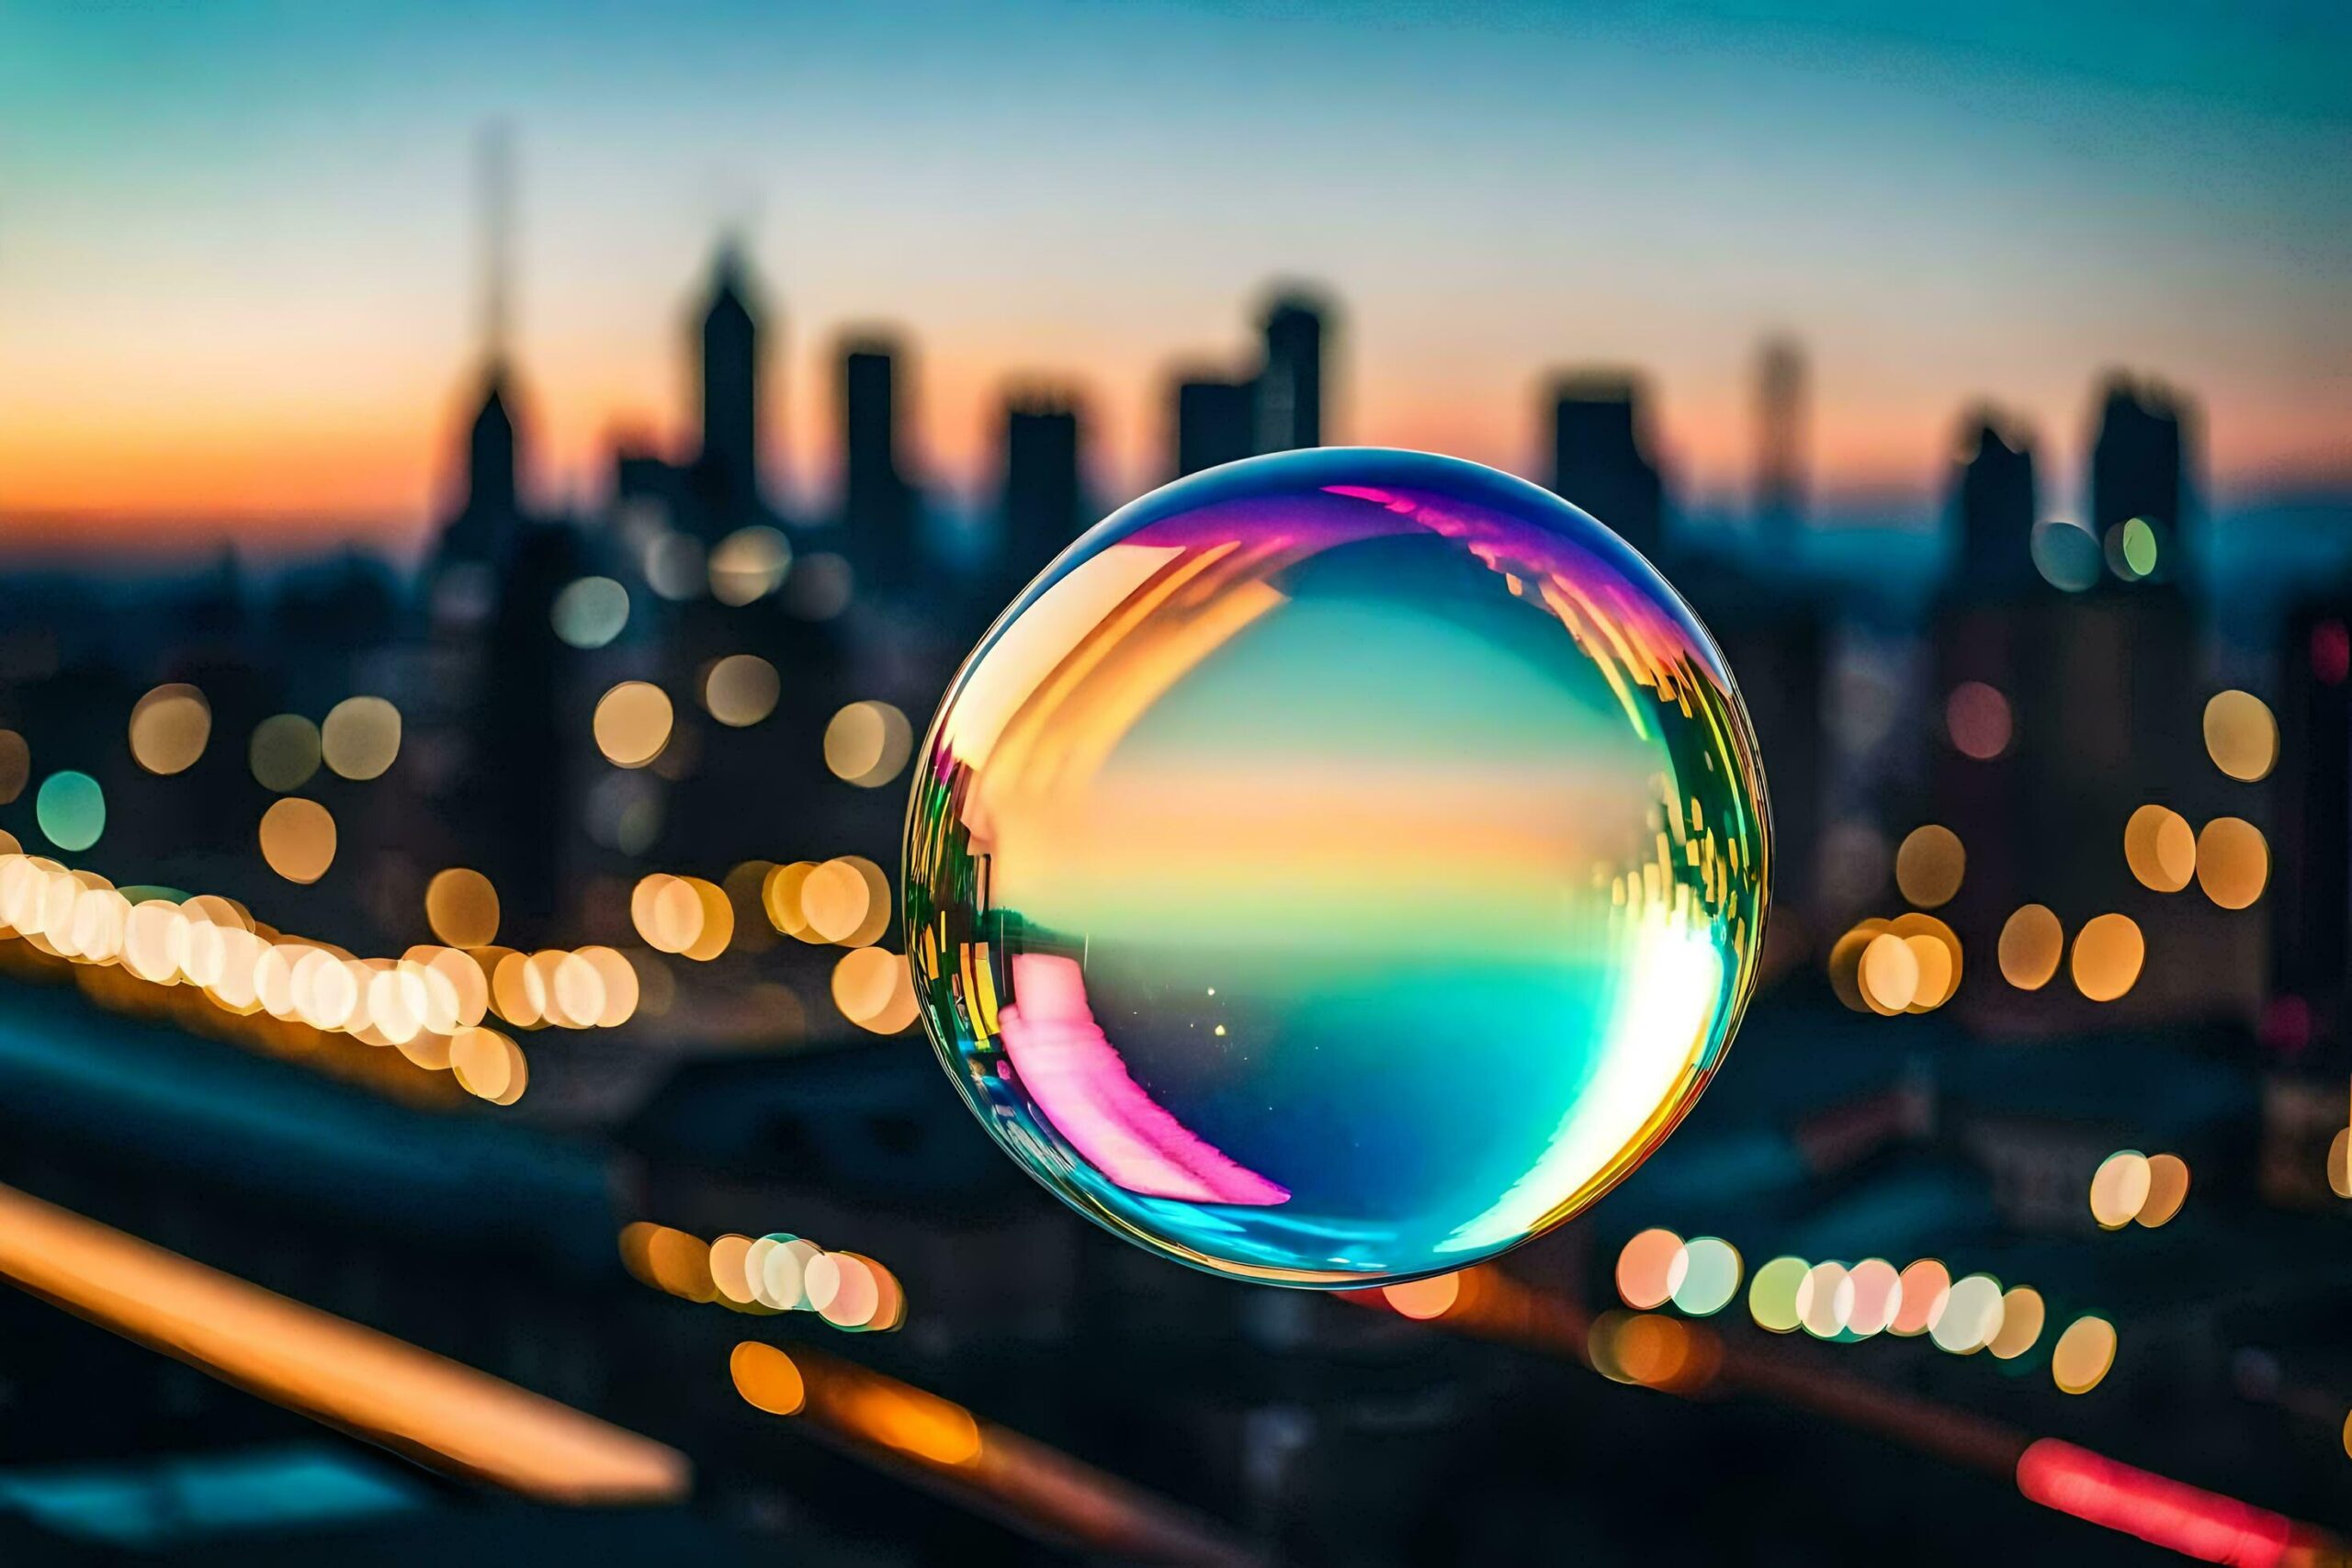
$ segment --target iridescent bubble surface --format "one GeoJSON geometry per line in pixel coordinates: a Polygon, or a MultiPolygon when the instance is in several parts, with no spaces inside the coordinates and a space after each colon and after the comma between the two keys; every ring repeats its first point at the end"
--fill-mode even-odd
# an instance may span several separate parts
{"type": "Polygon", "coordinates": [[[1686,1112],[1723,1058],[1751,987],[1768,897],[1770,826],[1753,734],[1721,655],[1681,599],[1643,558],[1589,516],[1515,478],[1458,460],[1378,449],[1316,449],[1240,462],[1160,489],[1089,531],[1022,594],[967,660],[919,750],[907,841],[906,920],[921,1008],[945,1067],[990,1134],[1039,1180],[1090,1218],[1150,1250],[1223,1274],[1299,1286],[1364,1286],[1460,1268],[1503,1251],[1578,1212],[1634,1168],[1686,1112]]]}

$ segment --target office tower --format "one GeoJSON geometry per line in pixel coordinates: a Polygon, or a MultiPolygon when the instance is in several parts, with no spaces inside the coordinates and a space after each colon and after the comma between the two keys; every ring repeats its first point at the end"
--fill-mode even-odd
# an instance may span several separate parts
{"type": "Polygon", "coordinates": [[[2279,765],[2275,778],[2276,837],[2271,862],[2277,878],[2269,895],[2272,1001],[2267,1032],[2273,1045],[2293,1053],[2318,1046],[2314,1064],[2341,1065],[2346,1033],[2347,976],[2352,976],[2352,602],[2340,596],[2305,606],[2290,618],[2282,643],[2278,686],[2279,765]]]}
{"type": "Polygon", "coordinates": [[[1255,450],[1256,398],[1252,382],[1201,375],[1177,378],[1173,401],[1173,468],[1178,478],[1248,457],[1255,450]]]}
{"type": "Polygon", "coordinates": [[[846,547],[862,579],[887,587],[901,587],[918,579],[921,571],[913,491],[901,472],[898,417],[898,369],[902,352],[893,339],[864,334],[845,342],[840,367],[839,413],[842,447],[842,522],[846,530],[846,547]]]}
{"type": "Polygon", "coordinates": [[[1013,393],[1006,402],[998,576],[1015,591],[1046,565],[1086,525],[1080,476],[1080,417],[1074,400],[1059,391],[1035,389],[1013,393]]]}
{"type": "Polygon", "coordinates": [[[2177,570],[2186,498],[2184,409],[2171,390],[2153,381],[2138,382],[2118,372],[2105,381],[2092,458],[2092,526],[2107,547],[2111,567],[2123,555],[2120,530],[2134,518],[2145,521],[2154,533],[2154,570],[2143,572],[2126,563],[2126,572],[2109,570],[2112,580],[2132,575],[2178,582],[2183,574],[2177,570]]]}
{"type": "Polygon", "coordinates": [[[1954,589],[1969,596],[2000,595],[2031,587],[2035,576],[2031,558],[2031,533],[2036,518],[2036,490],[2031,439],[2007,429],[1998,415],[1989,409],[1977,411],[1963,420],[1960,458],[1954,480],[1951,503],[1961,537],[1954,589]]]}
{"type": "Polygon", "coordinates": [[[1758,532],[1768,536],[1785,536],[1800,525],[1805,513],[1804,464],[1806,372],[1803,351],[1792,338],[1775,337],[1765,341],[1758,360],[1758,441],[1755,504],[1758,532]]]}
{"type": "Polygon", "coordinates": [[[761,330],[753,289],[739,248],[731,242],[722,246],[715,265],[709,299],[699,323],[701,446],[696,465],[696,492],[707,513],[704,525],[715,537],[764,514],[758,450],[758,391],[761,330]]]}
{"type": "Polygon", "coordinates": [[[1553,452],[1550,487],[1557,494],[1600,519],[1645,555],[1656,558],[1663,540],[1663,490],[1659,472],[1648,454],[1642,389],[1635,377],[1621,371],[1566,375],[1555,382],[1551,394],[1553,452]]]}
{"type": "Polygon", "coordinates": [[[1262,321],[1263,363],[1256,391],[1257,446],[1261,453],[1319,446],[1323,440],[1324,347],[1326,309],[1317,299],[1301,293],[1285,293],[1275,298],[1262,321]]]}

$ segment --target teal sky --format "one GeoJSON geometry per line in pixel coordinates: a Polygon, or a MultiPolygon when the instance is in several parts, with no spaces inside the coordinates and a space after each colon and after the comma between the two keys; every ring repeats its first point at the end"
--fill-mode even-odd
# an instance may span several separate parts
{"type": "Polygon", "coordinates": [[[2207,460],[2222,497],[2352,479],[2352,14],[2340,6],[1985,6],[1888,22],[1862,5],[1521,6],[1231,4],[330,6],[0,0],[0,511],[348,520],[410,534],[431,513],[474,333],[469,149],[483,120],[513,123],[522,175],[519,329],[545,492],[593,494],[616,423],[674,433],[684,407],[680,312],[718,231],[740,225],[785,316],[775,466],[815,484],[831,441],[825,354],[844,323],[899,321],[919,349],[918,444],[933,473],[969,490],[986,478],[994,402],[1009,375],[1067,376],[1089,393],[1108,487],[1123,493],[1159,478],[1163,372],[1175,359],[1238,355],[1256,291],[1277,276],[1324,282],[1346,309],[1341,437],[1429,446],[1527,469],[1536,450],[1535,385],[1551,366],[1627,362],[1652,374],[1665,446],[1687,492],[1726,492],[1746,468],[1750,360],[1763,332],[1793,331],[1812,353],[1816,466],[1830,490],[1927,491],[1964,402],[1987,396],[2033,421],[2068,503],[2096,373],[2119,363],[2169,377],[2202,401],[2207,460]]]}

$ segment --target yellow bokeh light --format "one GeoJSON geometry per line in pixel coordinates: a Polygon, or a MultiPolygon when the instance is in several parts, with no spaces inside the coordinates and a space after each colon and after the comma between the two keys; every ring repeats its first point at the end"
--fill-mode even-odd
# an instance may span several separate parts
{"type": "Polygon", "coordinates": [[[1457,1272],[1438,1275],[1401,1284],[1383,1287],[1382,1294],[1386,1304],[1398,1314],[1408,1318],[1426,1321],[1442,1317],[1456,1304],[1462,1294],[1462,1276],[1457,1272]]]}
{"type": "Polygon", "coordinates": [[[1860,964],[1871,940],[1889,930],[1889,922],[1873,918],[1858,922],[1833,944],[1827,965],[1833,990],[1842,1004],[1855,1012],[1877,1011],[1863,996],[1860,982],[1860,964]]]}
{"type": "Polygon", "coordinates": [[[2102,1229],[2114,1230],[2129,1224],[2142,1211],[2150,1198],[2152,1180],[2149,1159],[2136,1150],[2123,1150],[2109,1156],[2097,1169],[2089,1188],[2089,1205],[2094,1218],[2102,1229]]]}
{"type": "Polygon", "coordinates": [[[670,739],[674,716],[669,697],[657,687],[642,681],[625,681],[610,688],[599,701],[594,711],[592,727],[596,745],[608,761],[623,768],[641,768],[658,757],[670,739]]]}
{"type": "Polygon", "coordinates": [[[2052,1374],[2057,1388],[2068,1394],[2087,1393],[2102,1381],[2113,1364],[2117,1348],[2117,1335],[2111,1324],[2097,1316],[2086,1315],[2076,1319],[2061,1335],[2052,1351],[2052,1374]]]}
{"type": "Polygon", "coordinates": [[[397,759],[401,737],[401,717],[396,705],[379,696],[362,695],[346,698],[330,710],[321,728],[322,755],[326,766],[339,776],[355,781],[373,780],[387,772],[397,759]]]}
{"type": "Polygon", "coordinates": [[[495,940],[502,912],[496,890],[487,876],[468,867],[450,867],[438,872],[428,884],[424,898],[427,923],[436,937],[452,947],[487,946],[495,940]]]}
{"type": "Polygon", "coordinates": [[[575,956],[595,967],[603,987],[603,1008],[594,1021],[597,1027],[616,1028],[628,1021],[639,1007],[641,989],[637,973],[626,956],[609,946],[593,945],[580,949],[575,956]]]}
{"type": "Polygon", "coordinates": [[[648,945],[662,953],[684,953],[702,934],[705,906],[693,886],[684,879],[657,872],[639,880],[631,895],[631,916],[636,930],[648,945]]]}
{"type": "Polygon", "coordinates": [[[1921,979],[1918,957],[1905,939],[1890,931],[1872,937],[1861,954],[1857,976],[1861,995],[1873,1010],[1888,1017],[1905,1011],[1917,997],[1921,979]]]}
{"type": "Polygon", "coordinates": [[[2190,1178],[2188,1164],[2176,1155],[2164,1152],[2148,1157],[2149,1192],[2134,1218],[2144,1228],[2159,1228],[2177,1215],[2188,1194],[2190,1178]]]}
{"type": "Polygon", "coordinates": [[[724,604],[738,606],[751,604],[776,589],[790,568],[791,549],[784,536],[775,528],[754,525],[736,530],[718,542],[709,554],[707,565],[711,595],[724,604]]]}
{"type": "Polygon", "coordinates": [[[2003,1297],[2000,1326],[1985,1347],[1996,1359],[2013,1360],[2028,1352],[2039,1339],[2045,1323],[2046,1310],[2041,1295],[2030,1287],[2020,1286],[2010,1289],[2003,1297]]]}
{"type": "Polygon", "coordinates": [[[761,902],[771,924],[780,932],[804,941],[818,941],[801,909],[800,894],[808,875],[817,869],[816,863],[798,862],[775,867],[763,878],[761,902]]]}
{"type": "Polygon", "coordinates": [[[745,728],[759,723],[774,711],[780,694],[780,680],[775,666],[764,659],[750,654],[733,654],[716,660],[704,671],[701,689],[704,706],[718,722],[730,728],[745,728]]]}
{"type": "Polygon", "coordinates": [[[1898,887],[1905,900],[1922,908],[1933,908],[1950,901],[1958,892],[1965,874],[1965,851],[1959,837],[1947,828],[1930,823],[1916,829],[1905,838],[1896,852],[1895,874],[1898,887]]]}
{"type": "Polygon", "coordinates": [[[878,788],[890,783],[904,768],[911,753],[913,739],[910,726],[902,712],[886,702],[868,701],[851,704],[838,711],[828,724],[822,742],[827,767],[837,776],[861,787],[878,788]]]}
{"type": "Polygon", "coordinates": [[[211,710],[200,691],[190,684],[174,683],[159,685],[141,697],[133,708],[129,723],[129,741],[134,759],[145,771],[160,775],[177,774],[196,763],[209,742],[211,728],[211,710]]]}
{"type": "Polygon", "coordinates": [[[2064,929],[2054,913],[2043,905],[2029,904],[2013,912],[2005,923],[1996,948],[1998,964],[2005,979],[2012,986],[2027,991],[2038,990],[2049,982],[2058,971],[2064,952],[2064,929]]]}
{"type": "Polygon", "coordinates": [[[879,947],[859,947],[845,953],[835,966],[831,980],[831,991],[836,1006],[849,1021],[876,1033],[897,1033],[911,1026],[918,1016],[910,967],[902,955],[879,947]]]}
{"type": "Polygon", "coordinates": [[[799,885],[799,915],[817,942],[864,947],[880,939],[889,921],[889,894],[887,880],[876,863],[858,856],[846,856],[829,861],[808,872],[799,885]]]}
{"type": "Polygon", "coordinates": [[[287,797],[275,802],[265,813],[258,829],[260,846],[265,861],[279,876],[298,884],[314,884],[332,866],[337,845],[336,827],[332,814],[322,805],[305,798],[287,797]]]}
{"type": "Polygon", "coordinates": [[[698,905],[693,938],[684,947],[671,950],[697,962],[710,962],[726,951],[734,932],[733,907],[721,887],[707,879],[691,877],[677,879],[684,884],[698,905]]]}
{"type": "Polygon", "coordinates": [[[450,1043],[450,1068],[459,1085],[475,1097],[501,1105],[511,1105],[521,1098],[527,1084],[527,1066],[516,1043],[495,1030],[479,1027],[463,1030],[450,1043]]]}
{"type": "Polygon", "coordinates": [[[2352,1127],[2338,1129],[2334,1135],[2326,1158],[2326,1178],[2329,1188],[2338,1198],[2352,1199],[2352,1127]]]}
{"type": "Polygon", "coordinates": [[[730,1375],[740,1396],[753,1407],[773,1415],[790,1416],[803,1409],[807,1399],[806,1383],[797,1367],[785,1352],[763,1343],[746,1341],[737,1345],[729,1359],[730,1375]]]}
{"type": "Polygon", "coordinates": [[[2279,742],[2278,728],[2270,708],[2258,697],[2243,690],[2226,690],[2210,699],[2203,712],[2202,726],[2204,743],[2214,766],[2233,779],[2254,783],[2267,777],[2277,763],[2279,742]]]}
{"type": "Polygon", "coordinates": [[[2144,940],[2136,922],[2120,913],[2105,913],[2087,921],[2075,937],[2072,955],[2072,973],[2076,987],[2085,997],[2095,1002],[2112,1002],[2128,993],[2138,979],[2145,956],[2144,940]]]}
{"type": "Polygon", "coordinates": [[[2157,892],[2171,893],[2184,889],[2197,874],[2198,838],[2185,818],[2166,807],[2152,803],[2138,807],[2127,823],[2124,838],[2125,859],[2132,874],[2143,885],[2157,892]]]}
{"type": "Polygon", "coordinates": [[[1902,939],[1912,950],[1918,965],[1919,978],[1912,998],[1904,1010],[1916,1013],[1927,1012],[1943,1005],[1956,993],[1964,969],[1962,946],[1952,928],[1936,916],[1915,911],[1898,917],[1889,924],[1889,933],[1902,939]]]}
{"type": "Polygon", "coordinates": [[[2236,817],[2219,817],[2209,821],[2198,837],[2196,875],[2200,887],[2213,903],[2225,909],[2245,909],[2259,899],[2267,884],[2270,863],[2266,838],[2253,824],[2236,817]]]}

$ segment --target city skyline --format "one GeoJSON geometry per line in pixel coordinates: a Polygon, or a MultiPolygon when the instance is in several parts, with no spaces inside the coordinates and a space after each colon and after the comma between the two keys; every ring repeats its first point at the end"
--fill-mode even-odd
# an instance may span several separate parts
{"type": "Polygon", "coordinates": [[[1172,377],[1240,359],[1268,285],[1302,278],[1339,306],[1329,439],[1424,446],[1541,475],[1549,439],[1544,389],[1556,371],[1621,364],[1641,371],[1673,491],[1702,506],[1747,495],[1758,344],[1785,332],[1806,351],[1810,476],[1827,502],[1876,493],[1906,523],[1935,516],[1964,410],[1984,399],[2034,433],[2052,511],[2075,506],[2104,371],[2154,373],[2197,400],[2200,467],[2217,503],[2352,484],[2342,417],[2352,346],[2341,183],[2323,172],[2347,123],[2300,60],[2223,31],[2199,53],[2158,22],[2105,55],[2050,23],[1994,50],[1953,19],[1899,37],[1816,17],[1807,36],[1847,70],[1821,95],[1801,50],[1623,17],[1572,31],[1529,13],[1446,32],[1408,6],[1365,28],[1286,13],[1282,62],[1234,54],[1214,8],[1016,9],[955,73],[956,18],[698,19],[645,55],[631,91],[614,82],[630,29],[610,19],[554,38],[522,6],[486,17],[478,43],[540,51],[547,84],[526,88],[387,17],[208,28],[193,56],[172,55],[173,12],[135,41],[106,12],[30,20],[16,96],[55,135],[0,142],[4,352],[29,372],[0,383],[0,545],[21,549],[28,516],[198,524],[262,547],[345,536],[412,549],[447,506],[454,439],[479,389],[470,147],[485,119],[514,125],[520,180],[514,348],[536,495],[548,504],[603,500],[617,431],[673,446],[689,421],[685,325],[716,238],[740,231],[773,316],[762,434],[768,476],[797,502],[832,493],[839,345],[876,324],[897,339],[909,477],[971,502],[992,492],[1007,387],[1043,376],[1083,397],[1093,480],[1117,500],[1166,478],[1172,377]],[[989,152],[949,134],[962,105],[988,143],[1023,139],[1022,175],[964,178],[989,152]],[[790,42],[828,45],[844,63],[822,81],[795,64],[763,92],[748,79],[790,42]],[[101,123],[68,100],[99,79],[148,90],[101,123]],[[197,70],[231,47],[249,113],[223,114],[225,82],[197,70]],[[1878,150],[1788,210],[1860,131],[1878,150]],[[1850,68],[1871,59],[1915,68],[1898,91],[1850,68]],[[582,113],[582,87],[613,85],[609,114],[582,113]],[[1373,162],[1391,192],[1384,205],[1361,187],[1373,162]],[[1346,188],[1317,184],[1345,146],[1346,188]],[[1891,218],[1894,192],[1940,194],[1891,218]],[[1227,155],[1259,134],[1255,166],[1227,155]],[[1004,104],[1017,75],[1037,101],[1004,104]]]}

